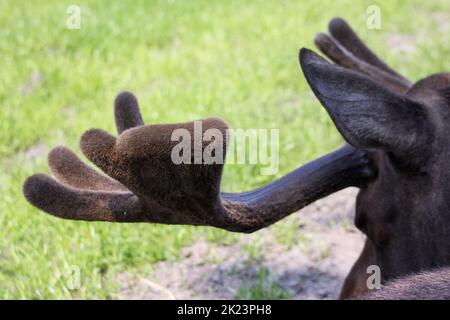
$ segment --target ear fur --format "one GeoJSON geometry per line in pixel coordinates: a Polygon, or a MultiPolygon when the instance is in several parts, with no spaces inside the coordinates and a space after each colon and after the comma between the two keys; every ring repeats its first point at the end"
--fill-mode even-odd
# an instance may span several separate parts
{"type": "Polygon", "coordinates": [[[362,74],[348,70],[330,63],[313,52],[303,48],[300,52],[300,63],[307,81],[316,96],[329,114],[337,128],[348,143],[359,148],[380,148],[385,149],[400,158],[407,158],[419,152],[423,156],[423,152],[429,148],[433,134],[428,112],[423,105],[406,97],[392,92],[362,74]]]}

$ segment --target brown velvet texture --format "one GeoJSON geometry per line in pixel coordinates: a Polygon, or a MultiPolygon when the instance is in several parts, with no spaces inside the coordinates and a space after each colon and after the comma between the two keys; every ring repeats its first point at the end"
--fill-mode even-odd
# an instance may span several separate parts
{"type": "MultiPolygon", "coordinates": [[[[24,186],[24,194],[33,205],[53,215],[68,219],[111,221],[116,222],[146,222],[170,224],[184,224],[212,226],[239,232],[251,232],[271,224],[317,199],[350,185],[361,185],[374,174],[365,151],[355,149],[348,145],[324,157],[315,160],[295,170],[289,174],[265,186],[252,191],[240,193],[220,193],[220,184],[223,167],[222,163],[204,164],[195,164],[195,145],[203,152],[210,142],[203,139],[199,144],[195,139],[194,122],[160,125],[143,125],[137,100],[130,92],[123,92],[116,99],[114,105],[117,129],[120,134],[117,138],[100,129],[90,129],[82,135],[80,142],[81,149],[85,156],[107,175],[102,174],[86,165],[72,152],[64,147],[54,148],[49,155],[49,167],[57,180],[41,174],[28,178],[24,186]],[[177,129],[183,129],[190,133],[191,145],[191,164],[174,164],[171,158],[171,152],[179,140],[172,141],[172,133],[177,129]]],[[[202,133],[209,129],[217,129],[225,139],[221,151],[226,155],[227,126],[220,118],[201,119],[202,133]]]]}

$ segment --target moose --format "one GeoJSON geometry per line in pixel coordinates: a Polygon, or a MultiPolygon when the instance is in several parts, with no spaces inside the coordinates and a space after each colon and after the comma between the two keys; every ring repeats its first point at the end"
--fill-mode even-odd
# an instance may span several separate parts
{"type": "MultiPolygon", "coordinates": [[[[135,96],[127,91],[119,94],[113,104],[118,137],[99,129],[90,129],[80,138],[80,147],[85,156],[107,175],[102,174],[85,164],[67,147],[55,147],[48,155],[49,167],[55,178],[42,174],[33,175],[26,180],[23,191],[27,200],[41,210],[64,219],[131,223],[136,222],[209,226],[235,232],[250,233],[266,227],[313,202],[346,187],[353,186],[360,188],[356,201],[354,225],[366,236],[364,248],[343,284],[340,298],[385,299],[450,299],[450,170],[447,162],[450,157],[450,73],[434,74],[414,84],[392,69],[368,48],[343,19],[334,17],[329,24],[329,35],[322,33],[315,37],[315,44],[332,62],[307,49],[300,49],[300,65],[307,82],[346,142],[343,147],[301,166],[290,173],[264,186],[247,192],[229,193],[220,191],[223,164],[174,164],[171,160],[171,150],[177,142],[171,140],[171,132],[180,128],[193,132],[193,122],[145,125],[135,96]],[[368,291],[366,268],[371,265],[379,266],[384,287],[380,290],[368,291]]],[[[219,118],[203,119],[203,130],[214,128],[225,134],[228,125],[219,118]]],[[[206,148],[205,140],[199,147],[206,148]]],[[[223,153],[227,151],[224,142],[223,153]]]]}

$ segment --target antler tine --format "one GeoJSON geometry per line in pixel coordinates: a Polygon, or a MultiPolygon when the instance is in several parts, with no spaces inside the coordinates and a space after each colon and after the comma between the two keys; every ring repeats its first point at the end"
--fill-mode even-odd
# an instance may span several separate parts
{"type": "Polygon", "coordinates": [[[116,97],[114,105],[114,111],[117,130],[119,135],[125,130],[134,127],[144,125],[144,122],[141,115],[137,98],[130,92],[125,91],[121,93],[116,97]]]}
{"type": "MultiPolygon", "coordinates": [[[[114,180],[104,176],[85,165],[69,149],[57,148],[50,153],[49,162],[52,171],[62,183],[42,174],[30,177],[24,184],[24,193],[29,202],[46,212],[65,219],[122,222],[142,222],[212,226],[238,232],[251,232],[272,224],[289,214],[324,196],[351,185],[361,185],[374,174],[366,152],[348,145],[326,156],[300,167],[289,174],[263,187],[244,193],[220,193],[220,184],[223,168],[223,162],[195,164],[198,143],[195,122],[161,125],[140,126],[126,129],[130,125],[140,123],[139,118],[133,117],[139,121],[120,121],[119,130],[125,129],[118,138],[98,129],[91,129],[82,136],[80,144],[84,154],[114,180]],[[176,130],[187,136],[186,141],[191,144],[182,153],[192,153],[188,158],[192,163],[175,164],[172,158],[175,148],[180,143],[172,139],[176,130]]],[[[225,157],[228,135],[227,126],[221,119],[212,118],[201,121],[201,154],[211,147],[204,138],[206,131],[213,129],[212,142],[217,143],[214,154],[225,157]]],[[[138,104],[132,104],[131,114],[139,114],[138,104]]],[[[126,108],[119,111],[123,114],[128,112],[126,108]]]]}
{"type": "Polygon", "coordinates": [[[100,173],[88,166],[78,158],[76,154],[66,147],[60,146],[51,150],[48,156],[48,165],[53,175],[62,183],[78,189],[110,191],[129,191],[128,189],[117,181],[100,173]]]}
{"type": "Polygon", "coordinates": [[[407,81],[406,79],[390,67],[376,55],[373,51],[369,49],[361,39],[354,31],[345,20],[339,17],[335,17],[329,22],[329,26],[328,28],[331,35],[344,47],[350,52],[363,61],[367,62],[373,66],[392,74],[393,75],[401,78],[407,81]]]}
{"type": "Polygon", "coordinates": [[[377,68],[359,59],[353,55],[343,47],[333,38],[325,34],[321,33],[316,36],[315,41],[317,47],[335,63],[346,68],[358,71],[381,83],[390,89],[395,92],[405,93],[410,87],[391,74],[377,68]]]}
{"type": "Polygon", "coordinates": [[[146,221],[147,217],[143,213],[142,207],[137,197],[130,192],[114,192],[83,190],[74,188],[64,185],[49,177],[43,174],[37,174],[28,178],[25,182],[23,190],[26,199],[35,206],[46,212],[61,218],[70,219],[93,221],[130,222],[139,222],[146,221]]]}
{"type": "Polygon", "coordinates": [[[370,50],[360,39],[356,34],[344,20],[340,18],[334,18],[330,23],[329,27],[331,36],[321,33],[315,37],[315,43],[318,48],[335,63],[344,67],[358,71],[365,74],[374,79],[380,82],[395,92],[404,93],[408,91],[412,85],[410,81],[400,75],[389,67],[370,50]]]}
{"type": "MultiPolygon", "coordinates": [[[[64,184],[78,189],[110,191],[129,191],[127,188],[117,181],[99,173],[82,162],[72,151],[67,148],[61,146],[52,149],[48,156],[48,164],[51,171],[56,178],[64,184]]],[[[141,116],[137,99],[132,93],[126,91],[121,93],[116,97],[114,105],[114,110],[117,129],[119,134],[125,130],[134,127],[139,126],[144,124],[141,116]]]]}

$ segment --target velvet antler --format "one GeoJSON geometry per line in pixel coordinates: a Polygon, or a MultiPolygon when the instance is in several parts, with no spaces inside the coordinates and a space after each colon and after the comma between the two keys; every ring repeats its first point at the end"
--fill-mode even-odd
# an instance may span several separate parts
{"type": "MultiPolygon", "coordinates": [[[[195,151],[194,122],[174,124],[144,126],[136,98],[130,93],[124,92],[117,97],[115,103],[115,116],[119,136],[115,137],[99,129],[88,130],[81,138],[80,146],[85,156],[108,175],[106,176],[84,164],[75,154],[65,147],[57,147],[50,152],[48,160],[49,166],[56,179],[40,174],[29,177],[24,184],[24,193],[29,202],[44,211],[61,218],[78,220],[124,222],[142,222],[212,226],[238,232],[251,232],[267,226],[314,201],[345,187],[362,184],[373,173],[366,153],[347,145],[330,154],[306,164],[287,175],[263,187],[244,193],[224,193],[219,191],[223,165],[219,163],[205,164],[175,164],[170,156],[177,141],[172,141],[172,133],[177,129],[184,129],[192,138],[192,155],[195,151]]],[[[227,125],[220,119],[210,118],[202,121],[202,130],[215,129],[227,137],[227,125]]],[[[204,140],[200,150],[205,151],[207,144],[204,140]]],[[[222,143],[224,157],[226,152],[226,143],[222,143]]]]}
{"type": "Polygon", "coordinates": [[[318,48],[335,63],[342,66],[362,73],[381,83],[386,87],[395,92],[404,93],[410,89],[412,85],[410,81],[402,76],[391,68],[369,49],[351,28],[346,21],[340,18],[333,18],[329,24],[329,31],[331,36],[320,32],[315,38],[315,42],[318,48]]]}

